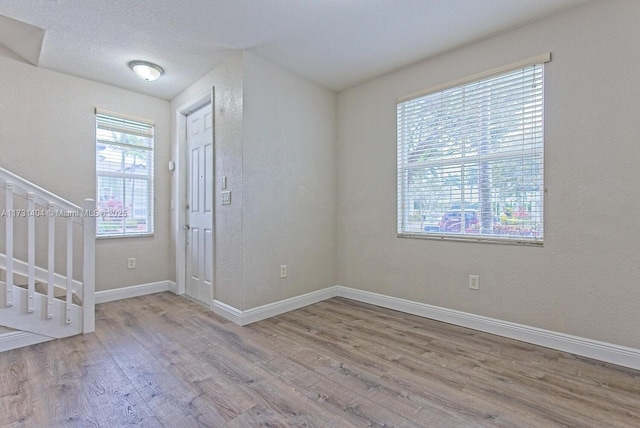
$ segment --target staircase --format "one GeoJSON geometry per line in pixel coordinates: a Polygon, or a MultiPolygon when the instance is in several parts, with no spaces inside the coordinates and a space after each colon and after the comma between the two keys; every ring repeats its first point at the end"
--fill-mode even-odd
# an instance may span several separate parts
{"type": "Polygon", "coordinates": [[[96,205],[94,200],[86,199],[83,208],[73,204],[0,167],[0,195],[5,201],[0,200],[0,352],[22,346],[94,331],[95,327],[95,251],[96,205]]]}

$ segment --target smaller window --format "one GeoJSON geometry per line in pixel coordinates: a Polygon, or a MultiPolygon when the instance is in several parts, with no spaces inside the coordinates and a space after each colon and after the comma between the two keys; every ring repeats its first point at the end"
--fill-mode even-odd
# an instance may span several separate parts
{"type": "Polygon", "coordinates": [[[152,124],[126,119],[106,114],[96,113],[96,153],[97,205],[99,212],[97,219],[97,237],[119,237],[148,235],[153,234],[153,217],[154,207],[153,200],[154,128],[152,124]]]}

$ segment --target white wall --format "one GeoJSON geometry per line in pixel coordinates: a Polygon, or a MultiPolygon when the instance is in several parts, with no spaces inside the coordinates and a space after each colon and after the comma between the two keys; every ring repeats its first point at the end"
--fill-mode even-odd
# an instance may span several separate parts
{"type": "Polygon", "coordinates": [[[169,243],[168,192],[162,192],[170,186],[166,165],[169,155],[169,103],[162,100],[35,67],[0,56],[0,166],[13,172],[81,206],[84,198],[95,198],[95,108],[99,107],[124,114],[156,120],[156,202],[155,215],[156,231],[154,237],[101,240],[97,241],[96,290],[103,290],[164,280],[168,279],[169,243]],[[136,270],[127,270],[127,257],[137,257],[136,270]]]}
{"type": "Polygon", "coordinates": [[[638,60],[640,1],[610,1],[593,3],[392,73],[338,94],[338,284],[593,339],[639,348],[640,300],[638,249],[640,168],[636,165],[640,155],[638,60]],[[403,239],[396,238],[396,97],[484,71],[550,50],[554,59],[546,66],[545,180],[548,191],[545,201],[545,245],[541,248],[403,239]],[[480,275],[481,291],[468,290],[468,274],[480,275]]]}
{"type": "MultiPolygon", "coordinates": [[[[249,52],[238,52],[171,102],[172,123],[180,123],[178,112],[215,86],[215,189],[219,193],[221,176],[227,176],[228,189],[232,192],[232,205],[222,206],[216,193],[215,224],[215,275],[214,298],[238,309],[243,310],[335,285],[336,273],[336,203],[335,164],[336,97],[334,93],[263,60],[249,52]],[[280,264],[290,266],[287,279],[279,279],[280,264]]],[[[174,129],[174,157],[184,159],[184,148],[178,144],[184,129],[178,124],[174,129]]],[[[175,212],[172,218],[175,234],[174,245],[181,246],[180,212],[175,212]]],[[[185,194],[178,181],[180,171],[175,171],[173,197],[185,194]]],[[[186,200],[180,199],[180,206],[184,206],[186,200]]],[[[176,275],[181,276],[179,265],[176,275]]]]}

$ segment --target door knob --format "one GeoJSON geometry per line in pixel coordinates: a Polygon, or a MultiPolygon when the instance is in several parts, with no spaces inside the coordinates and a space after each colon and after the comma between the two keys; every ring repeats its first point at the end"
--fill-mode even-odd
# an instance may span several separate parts
{"type": "Polygon", "coordinates": [[[187,224],[184,226],[184,230],[189,230],[190,228],[190,226],[191,225],[187,224]]]}

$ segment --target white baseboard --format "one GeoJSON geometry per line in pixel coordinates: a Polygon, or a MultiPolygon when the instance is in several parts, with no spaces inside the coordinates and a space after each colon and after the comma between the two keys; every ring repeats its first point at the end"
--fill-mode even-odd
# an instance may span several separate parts
{"type": "Polygon", "coordinates": [[[175,294],[179,294],[178,291],[178,287],[176,283],[172,281],[166,281],[168,284],[169,291],[170,291],[175,294]]]}
{"type": "Polygon", "coordinates": [[[0,334],[0,352],[7,351],[48,341],[55,339],[53,338],[29,332],[16,331],[14,332],[9,332],[0,334]]]}
{"type": "Polygon", "coordinates": [[[640,371],[640,349],[636,349],[533,327],[453,310],[407,300],[341,286],[336,286],[338,296],[419,316],[497,335],[578,355],[635,369],[640,371]]]}
{"type": "Polygon", "coordinates": [[[239,325],[243,326],[248,324],[247,322],[243,322],[243,311],[236,308],[223,302],[216,300],[214,300],[211,308],[213,312],[239,325]]]}
{"type": "Polygon", "coordinates": [[[214,312],[240,325],[245,325],[272,317],[287,312],[307,306],[336,296],[337,291],[335,286],[324,289],[265,305],[242,311],[222,302],[215,300],[212,306],[214,312]]]}
{"type": "Polygon", "coordinates": [[[119,288],[110,290],[98,291],[95,294],[95,304],[103,303],[140,296],[167,291],[173,291],[177,290],[175,282],[171,281],[161,281],[157,282],[119,288]]]}

